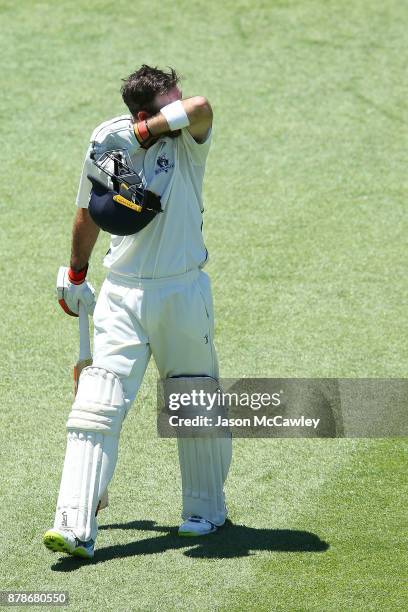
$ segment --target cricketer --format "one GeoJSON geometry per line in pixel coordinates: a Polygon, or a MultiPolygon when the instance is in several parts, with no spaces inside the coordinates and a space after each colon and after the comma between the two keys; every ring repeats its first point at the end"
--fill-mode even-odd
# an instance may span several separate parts
{"type": "MultiPolygon", "coordinates": [[[[60,304],[67,314],[77,316],[80,302],[94,319],[94,363],[82,370],[75,399],[67,420],[67,444],[53,528],[44,533],[44,544],[51,550],[85,558],[93,558],[97,531],[98,507],[114,474],[122,424],[139,390],[149,360],[152,354],[161,378],[170,387],[191,389],[192,377],[200,387],[218,380],[218,364],[214,341],[214,319],[210,279],[203,269],[209,256],[202,235],[202,187],[206,161],[211,142],[213,112],[208,100],[201,96],[182,98],[179,74],[171,68],[166,71],[145,64],[123,81],[121,92],[129,113],[102,123],[92,133],[79,184],[76,215],[73,227],[70,267],[60,267],[57,284],[60,304]],[[110,248],[104,259],[107,274],[97,300],[91,284],[86,280],[89,259],[101,228],[111,234],[110,248]]],[[[182,521],[178,531],[180,536],[199,536],[212,533],[225,523],[227,513],[223,487],[231,461],[231,437],[220,438],[209,436],[177,439],[182,487],[182,521]]]]}

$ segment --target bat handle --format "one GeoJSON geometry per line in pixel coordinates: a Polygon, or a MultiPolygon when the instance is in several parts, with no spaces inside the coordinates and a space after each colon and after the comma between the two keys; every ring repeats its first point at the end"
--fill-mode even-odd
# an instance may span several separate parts
{"type": "Polygon", "coordinates": [[[90,338],[88,314],[84,305],[79,300],[79,327],[80,341],[79,360],[91,359],[91,355],[90,338]]]}

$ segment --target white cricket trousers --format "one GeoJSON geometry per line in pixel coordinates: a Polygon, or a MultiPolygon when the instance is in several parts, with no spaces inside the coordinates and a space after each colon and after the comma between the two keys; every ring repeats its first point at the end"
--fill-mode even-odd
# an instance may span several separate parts
{"type": "MultiPolygon", "coordinates": [[[[134,279],[109,272],[100,292],[94,314],[94,365],[112,371],[121,379],[128,411],[137,394],[150,358],[152,354],[162,379],[179,376],[210,376],[218,379],[218,361],[213,341],[214,331],[214,319],[210,278],[201,270],[197,269],[179,276],[161,279],[134,279]]],[[[226,513],[221,483],[225,481],[231,459],[231,439],[217,438],[208,450],[205,445],[209,443],[202,439],[189,439],[179,442],[179,454],[182,477],[183,519],[197,513],[217,524],[224,524],[226,513]],[[206,461],[210,464],[207,473],[206,461]],[[218,475],[222,474],[221,482],[218,475]]]]}

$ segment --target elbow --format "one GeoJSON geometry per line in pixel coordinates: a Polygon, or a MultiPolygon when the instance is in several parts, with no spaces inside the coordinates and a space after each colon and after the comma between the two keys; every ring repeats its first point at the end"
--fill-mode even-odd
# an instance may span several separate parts
{"type": "Polygon", "coordinates": [[[211,121],[212,121],[213,115],[213,111],[208,99],[202,96],[196,96],[194,99],[194,105],[197,118],[199,116],[201,120],[205,119],[211,121]]]}

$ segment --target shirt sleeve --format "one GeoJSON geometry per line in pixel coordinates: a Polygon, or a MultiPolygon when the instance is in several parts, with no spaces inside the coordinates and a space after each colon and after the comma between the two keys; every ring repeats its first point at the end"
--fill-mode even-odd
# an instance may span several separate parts
{"type": "Polygon", "coordinates": [[[197,165],[204,166],[207,158],[211,143],[212,134],[212,130],[210,127],[206,140],[202,143],[198,143],[193,137],[190,133],[187,128],[181,129],[181,135],[183,144],[193,164],[197,165]]]}
{"type": "Polygon", "coordinates": [[[78,208],[88,208],[89,199],[92,186],[92,184],[87,177],[88,174],[94,175],[96,169],[90,157],[92,149],[91,144],[88,148],[83,165],[82,173],[80,178],[77,196],[76,199],[76,204],[78,208]]]}

